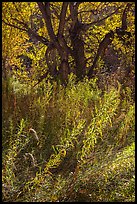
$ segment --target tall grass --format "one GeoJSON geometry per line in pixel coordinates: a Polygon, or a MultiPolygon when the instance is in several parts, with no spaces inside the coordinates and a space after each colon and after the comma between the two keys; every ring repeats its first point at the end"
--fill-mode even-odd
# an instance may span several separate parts
{"type": "Polygon", "coordinates": [[[31,85],[22,84],[14,78],[10,78],[8,82],[3,81],[3,115],[2,131],[3,135],[3,170],[2,174],[3,184],[3,201],[25,202],[84,201],[96,202],[99,201],[122,201],[135,201],[135,196],[134,183],[135,179],[134,174],[135,163],[134,152],[134,132],[135,120],[134,116],[135,112],[134,101],[131,96],[131,92],[129,87],[122,88],[120,83],[117,82],[117,87],[111,86],[110,89],[102,90],[98,87],[97,78],[89,80],[86,78],[81,82],[76,83],[75,75],[71,74],[66,88],[61,85],[57,85],[56,82],[44,81],[36,87],[32,89],[31,85]]]}

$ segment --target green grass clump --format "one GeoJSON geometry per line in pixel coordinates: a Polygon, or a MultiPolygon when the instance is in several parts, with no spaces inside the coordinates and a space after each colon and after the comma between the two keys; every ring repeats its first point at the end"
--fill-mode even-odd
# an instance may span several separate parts
{"type": "Polygon", "coordinates": [[[129,87],[122,88],[119,82],[116,87],[112,86],[108,89],[104,90],[99,89],[97,78],[89,80],[86,78],[82,81],[76,83],[76,77],[71,73],[67,87],[59,85],[55,82],[45,81],[33,88],[29,85],[23,84],[14,78],[10,78],[8,82],[3,81],[3,108],[2,112],[3,116],[2,130],[3,136],[3,165],[2,175],[3,185],[3,201],[8,202],[54,202],[61,201],[78,202],[82,201],[97,202],[105,202],[117,201],[122,202],[135,201],[135,157],[134,153],[135,149],[134,137],[135,117],[135,106],[134,101],[131,96],[132,94],[129,87]]]}

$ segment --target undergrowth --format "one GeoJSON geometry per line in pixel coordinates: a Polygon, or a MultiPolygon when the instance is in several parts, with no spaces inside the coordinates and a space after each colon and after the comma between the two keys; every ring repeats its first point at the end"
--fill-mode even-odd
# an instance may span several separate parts
{"type": "Polygon", "coordinates": [[[135,201],[135,157],[134,153],[135,149],[134,138],[135,116],[135,106],[134,101],[131,96],[131,91],[129,87],[121,87],[121,84],[117,82],[117,87],[111,85],[109,89],[101,90],[97,84],[97,78],[89,80],[86,78],[81,82],[76,83],[75,76],[71,74],[69,78],[69,84],[65,87],[59,85],[55,82],[45,81],[33,88],[29,85],[22,84],[14,78],[10,78],[8,82],[3,81],[2,104],[2,136],[3,140],[2,167],[2,191],[3,201],[8,202],[52,202],[75,201],[104,202],[117,201],[122,202],[135,201]]]}

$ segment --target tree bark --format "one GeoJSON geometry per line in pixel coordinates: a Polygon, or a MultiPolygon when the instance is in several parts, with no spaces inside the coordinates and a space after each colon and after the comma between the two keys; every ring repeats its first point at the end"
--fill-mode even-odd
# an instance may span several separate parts
{"type": "Polygon", "coordinates": [[[79,80],[81,80],[85,75],[86,64],[86,60],[84,52],[84,41],[82,39],[81,32],[83,28],[82,26],[83,26],[81,22],[79,22],[78,17],[78,4],[75,5],[73,1],[73,4],[71,1],[70,6],[70,11],[72,22],[70,30],[70,37],[73,49],[73,53],[72,55],[74,59],[75,63],[76,75],[79,80]]]}
{"type": "Polygon", "coordinates": [[[77,22],[73,30],[70,34],[72,44],[73,48],[73,56],[75,63],[76,72],[75,72],[77,77],[81,80],[85,75],[86,65],[86,60],[84,52],[84,43],[80,36],[78,28],[78,24],[80,23],[77,22]]]}
{"type": "Polygon", "coordinates": [[[101,57],[103,56],[105,51],[108,46],[109,45],[110,45],[114,38],[114,33],[115,32],[111,31],[110,32],[106,34],[104,38],[101,42],[98,49],[97,53],[94,59],[93,64],[89,70],[88,75],[89,78],[91,78],[93,74],[94,70],[95,67],[100,56],[101,57]]]}

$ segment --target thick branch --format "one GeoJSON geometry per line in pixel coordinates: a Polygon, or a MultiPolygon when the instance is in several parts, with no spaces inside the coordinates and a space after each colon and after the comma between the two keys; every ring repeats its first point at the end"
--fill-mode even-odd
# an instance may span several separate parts
{"type": "Polygon", "coordinates": [[[122,15],[122,19],[120,20],[122,20],[122,24],[121,28],[116,27],[118,28],[116,28],[116,32],[118,36],[119,40],[121,40],[122,41],[124,45],[128,45],[128,42],[125,41],[125,38],[122,37],[126,35],[129,39],[131,36],[131,32],[127,31],[127,13],[129,10],[129,8],[133,5],[131,3],[127,3],[127,4],[124,10],[122,15]]]}
{"type": "Polygon", "coordinates": [[[71,48],[68,47],[66,42],[63,36],[63,33],[65,25],[65,21],[66,13],[69,2],[63,2],[62,8],[60,16],[60,20],[58,34],[58,40],[63,50],[64,48],[66,52],[67,53],[72,54],[72,52],[71,48]]]}
{"type": "Polygon", "coordinates": [[[127,13],[132,4],[131,3],[127,3],[126,8],[124,10],[122,17],[122,28],[121,26],[122,30],[127,30],[127,13]]]}
{"type": "Polygon", "coordinates": [[[70,2],[69,6],[70,10],[71,18],[72,19],[71,30],[73,30],[75,26],[78,21],[78,13],[77,6],[74,5],[74,2],[70,2]]]}
{"type": "Polygon", "coordinates": [[[45,4],[41,2],[37,2],[38,5],[40,10],[42,13],[42,15],[45,21],[48,33],[51,40],[54,44],[58,50],[61,57],[63,58],[64,54],[62,48],[58,42],[54,32],[53,29],[51,21],[51,17],[50,6],[50,2],[45,2],[45,4]]]}
{"type": "Polygon", "coordinates": [[[91,77],[93,73],[93,69],[94,69],[98,60],[100,56],[102,57],[105,51],[109,44],[113,41],[114,37],[114,33],[115,32],[111,31],[107,34],[106,34],[105,38],[102,40],[100,44],[95,58],[93,62],[93,64],[89,70],[88,77],[91,77]]]}
{"type": "Polygon", "coordinates": [[[58,36],[62,35],[64,30],[65,22],[66,13],[68,5],[68,2],[63,2],[62,8],[60,16],[60,21],[59,25],[58,36]]]}
{"type": "Polygon", "coordinates": [[[54,33],[51,21],[51,17],[50,6],[50,2],[46,2],[45,6],[43,2],[37,2],[38,5],[43,17],[45,21],[49,36],[50,36],[51,41],[55,42],[56,41],[56,37],[54,33]]]}

